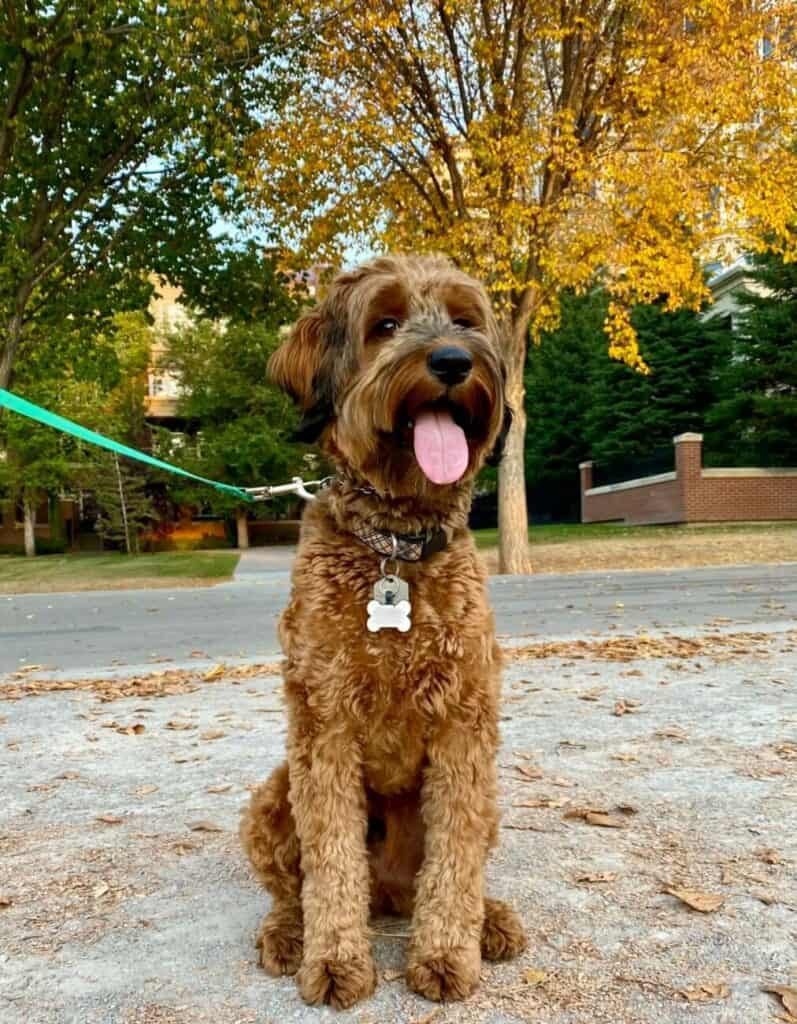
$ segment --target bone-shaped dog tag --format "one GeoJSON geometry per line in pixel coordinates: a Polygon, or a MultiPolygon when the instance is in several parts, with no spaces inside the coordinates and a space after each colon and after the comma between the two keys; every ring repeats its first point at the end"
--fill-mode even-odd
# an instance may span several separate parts
{"type": "Polygon", "coordinates": [[[406,633],[411,627],[410,615],[411,609],[408,584],[395,575],[386,575],[376,582],[373,591],[373,599],[367,604],[368,616],[367,627],[370,632],[377,632],[383,629],[393,628],[406,633]]]}

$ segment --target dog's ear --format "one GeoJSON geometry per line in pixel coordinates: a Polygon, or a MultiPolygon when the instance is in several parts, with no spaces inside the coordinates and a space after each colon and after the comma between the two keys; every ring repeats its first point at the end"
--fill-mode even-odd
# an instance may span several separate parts
{"type": "Polygon", "coordinates": [[[325,347],[324,329],[325,319],[319,310],[314,310],[301,317],[292,329],[288,337],[270,358],[268,364],[268,374],[271,380],[290,395],[301,409],[307,409],[313,402],[315,378],[321,365],[325,347]]]}
{"type": "Polygon", "coordinates": [[[493,449],[489,456],[485,460],[488,465],[495,467],[499,465],[502,459],[507,438],[513,422],[513,416],[511,408],[505,403],[503,413],[503,421],[493,449]]]}
{"type": "Polygon", "coordinates": [[[294,326],[288,338],[271,357],[268,364],[268,374],[271,380],[289,394],[304,415],[293,436],[294,440],[311,443],[317,440],[325,426],[332,417],[334,406],[331,384],[323,370],[329,347],[329,322],[323,310],[319,308],[304,315],[294,326]]]}

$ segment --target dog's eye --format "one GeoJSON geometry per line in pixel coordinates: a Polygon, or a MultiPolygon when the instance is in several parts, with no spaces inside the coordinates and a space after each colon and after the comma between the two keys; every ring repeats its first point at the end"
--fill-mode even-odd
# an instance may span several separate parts
{"type": "Polygon", "coordinates": [[[391,336],[400,326],[399,320],[393,317],[385,317],[376,322],[369,332],[369,338],[375,340],[384,339],[391,336]]]}
{"type": "Polygon", "coordinates": [[[458,317],[453,319],[453,323],[454,325],[464,329],[469,329],[474,326],[473,322],[467,318],[463,317],[458,317]]]}

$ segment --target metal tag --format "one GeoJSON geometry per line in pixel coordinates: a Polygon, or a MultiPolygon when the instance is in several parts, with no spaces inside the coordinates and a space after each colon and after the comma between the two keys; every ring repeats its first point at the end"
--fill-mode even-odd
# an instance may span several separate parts
{"type": "Polygon", "coordinates": [[[377,632],[383,629],[393,628],[403,632],[409,631],[411,624],[410,617],[411,609],[408,583],[395,575],[385,575],[377,581],[373,589],[373,599],[367,604],[368,616],[367,627],[370,632],[377,632]]]}

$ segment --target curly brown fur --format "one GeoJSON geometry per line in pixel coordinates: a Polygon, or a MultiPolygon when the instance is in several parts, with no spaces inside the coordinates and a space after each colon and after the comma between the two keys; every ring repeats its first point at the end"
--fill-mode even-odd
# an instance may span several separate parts
{"type": "Polygon", "coordinates": [[[322,448],[338,464],[338,479],[306,511],[293,572],[293,594],[280,624],[289,725],[288,760],[254,793],[240,825],[244,849],[274,901],[258,936],[262,965],[271,974],[294,973],[305,1000],[345,1008],[372,993],[376,982],[368,930],[369,911],[412,915],[407,982],[430,999],[463,999],[478,985],[481,957],[503,960],[526,946],[522,926],[508,906],[483,896],[484,861],[497,839],[496,760],[501,659],[486,594],[486,574],[466,526],[473,478],[499,442],[506,423],[502,366],[495,324],[483,287],[439,258],[382,258],[337,278],[323,304],[302,320],[272,360],[271,375],[294,396],[305,414],[305,430],[319,429],[322,448]],[[354,536],[366,524],[401,534],[442,527],[451,539],[447,547],[422,562],[402,564],[401,574],[411,588],[412,626],[408,633],[366,631],[366,607],[380,573],[379,557],[354,536]],[[426,407],[449,410],[466,425],[467,469],[457,482],[434,485],[421,469],[407,440],[413,418],[426,407]],[[429,354],[445,345],[467,350],[473,365],[465,380],[447,383],[430,371],[429,354]]]}

